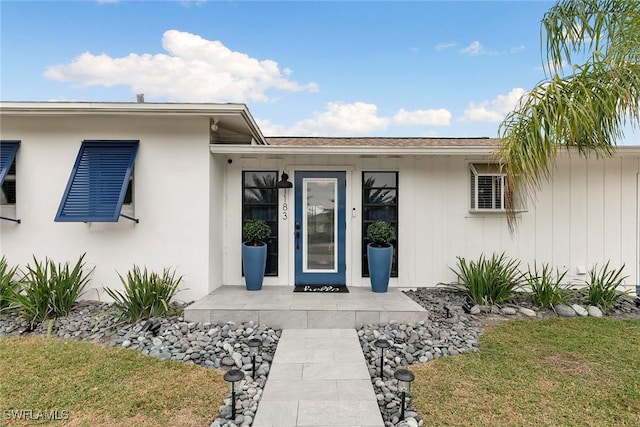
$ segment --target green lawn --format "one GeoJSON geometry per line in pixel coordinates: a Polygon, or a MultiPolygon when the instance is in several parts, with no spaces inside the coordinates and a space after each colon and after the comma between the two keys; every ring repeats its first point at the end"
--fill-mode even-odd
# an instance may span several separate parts
{"type": "Polygon", "coordinates": [[[542,321],[510,321],[488,329],[481,338],[479,352],[439,360],[411,368],[417,377],[412,389],[414,403],[427,425],[547,426],[636,426],[640,425],[640,321],[580,318],[576,319],[553,319],[542,321]]]}
{"type": "MultiPolygon", "coordinates": [[[[640,425],[640,321],[586,319],[553,319],[542,321],[510,321],[488,329],[481,339],[479,352],[439,360],[410,368],[417,376],[412,390],[414,403],[427,425],[485,425],[489,426],[640,425]]],[[[73,426],[165,425],[186,426],[208,426],[215,416],[228,391],[220,372],[178,362],[162,362],[134,351],[111,348],[80,342],[29,337],[0,339],[0,424],[29,425],[34,421],[7,421],[7,411],[18,410],[67,411],[70,420],[58,423],[73,426]]]]}
{"type": "MultiPolygon", "coordinates": [[[[58,421],[58,425],[73,426],[123,426],[128,425],[167,426],[208,426],[217,415],[228,389],[221,372],[173,361],[162,362],[156,359],[134,351],[107,347],[81,342],[30,337],[26,338],[0,338],[0,425],[29,425],[38,423],[32,420],[11,421],[10,411],[31,410],[33,419],[38,411],[57,411],[58,418],[63,418],[68,413],[68,421],[58,421]]],[[[50,424],[49,420],[40,424],[50,424]]]]}

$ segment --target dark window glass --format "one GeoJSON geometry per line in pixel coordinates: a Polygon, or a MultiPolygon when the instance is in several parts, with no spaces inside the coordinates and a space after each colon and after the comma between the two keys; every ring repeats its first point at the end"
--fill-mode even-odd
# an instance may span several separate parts
{"type": "Polygon", "coordinates": [[[392,277],[398,277],[398,172],[363,172],[362,185],[363,189],[362,202],[362,234],[363,238],[362,245],[362,277],[369,277],[367,254],[367,246],[369,242],[367,238],[367,228],[373,222],[382,220],[391,223],[396,232],[396,241],[393,241],[394,251],[391,274],[392,277]]]}
{"type": "Polygon", "coordinates": [[[133,172],[132,172],[127,188],[124,199],[123,204],[128,205],[132,204],[133,202],[133,172]]]}
{"type": "Polygon", "coordinates": [[[5,178],[2,184],[2,195],[1,200],[2,204],[16,204],[16,159],[14,158],[5,178]]]}
{"type": "Polygon", "coordinates": [[[267,256],[265,276],[278,276],[278,195],[276,186],[277,180],[277,171],[243,171],[243,185],[242,226],[249,220],[264,220],[271,228],[271,237],[267,243],[267,256]]]}

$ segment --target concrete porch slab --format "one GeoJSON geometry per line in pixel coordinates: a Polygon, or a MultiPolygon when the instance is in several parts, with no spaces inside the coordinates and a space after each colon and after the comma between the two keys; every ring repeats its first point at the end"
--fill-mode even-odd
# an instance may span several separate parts
{"type": "Polygon", "coordinates": [[[349,287],[349,293],[294,293],[292,287],[284,286],[266,286],[258,291],[248,291],[242,286],[223,286],[185,308],[184,314],[185,320],[199,322],[254,321],[261,325],[277,328],[316,329],[335,329],[354,328],[366,324],[388,323],[393,320],[403,323],[414,323],[427,320],[428,314],[426,310],[403,293],[401,288],[391,288],[385,293],[375,293],[364,287],[349,287]]]}

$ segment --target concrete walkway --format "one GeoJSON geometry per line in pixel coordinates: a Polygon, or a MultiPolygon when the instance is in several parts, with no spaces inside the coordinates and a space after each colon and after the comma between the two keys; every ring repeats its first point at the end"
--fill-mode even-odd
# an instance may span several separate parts
{"type": "Polygon", "coordinates": [[[267,382],[264,389],[253,424],[254,427],[325,426],[369,426],[383,427],[384,423],[381,416],[363,353],[355,329],[285,329],[278,344],[267,382]]]}

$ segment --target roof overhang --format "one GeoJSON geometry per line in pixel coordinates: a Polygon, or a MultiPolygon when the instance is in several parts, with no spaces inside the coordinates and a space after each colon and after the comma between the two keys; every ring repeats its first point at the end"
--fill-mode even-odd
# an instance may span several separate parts
{"type": "Polygon", "coordinates": [[[0,117],[54,117],[77,116],[117,116],[121,115],[132,116],[161,117],[206,117],[217,122],[219,126],[232,132],[248,134],[259,144],[266,144],[265,138],[245,104],[207,104],[185,103],[122,103],[100,102],[0,102],[0,117]]]}

